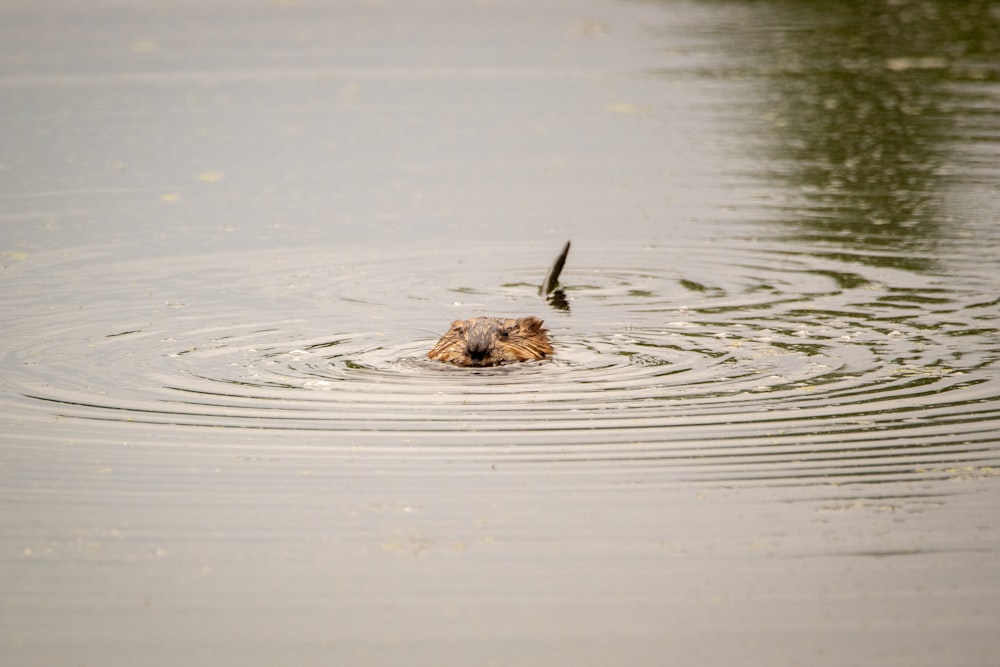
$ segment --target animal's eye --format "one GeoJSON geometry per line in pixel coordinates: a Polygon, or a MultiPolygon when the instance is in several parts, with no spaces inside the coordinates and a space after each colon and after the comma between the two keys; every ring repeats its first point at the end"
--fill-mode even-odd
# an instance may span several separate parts
{"type": "Polygon", "coordinates": [[[511,329],[503,328],[505,329],[500,329],[499,334],[500,338],[508,338],[511,333],[511,329]]]}
{"type": "Polygon", "coordinates": [[[462,334],[463,332],[463,327],[459,325],[454,327],[453,327],[452,331],[457,334],[462,334]]]}

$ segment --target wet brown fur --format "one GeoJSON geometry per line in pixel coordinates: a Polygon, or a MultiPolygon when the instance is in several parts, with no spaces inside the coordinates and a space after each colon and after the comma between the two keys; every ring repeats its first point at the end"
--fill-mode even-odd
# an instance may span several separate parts
{"type": "Polygon", "coordinates": [[[429,358],[465,367],[493,366],[508,363],[543,359],[553,353],[543,321],[536,317],[530,316],[514,319],[507,318],[479,317],[451,322],[451,327],[428,353],[429,358]]]}

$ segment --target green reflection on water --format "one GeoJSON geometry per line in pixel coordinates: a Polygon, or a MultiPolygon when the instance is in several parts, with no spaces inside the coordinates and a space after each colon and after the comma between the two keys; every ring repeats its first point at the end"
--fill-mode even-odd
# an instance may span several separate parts
{"type": "Polygon", "coordinates": [[[752,108],[767,159],[764,177],[793,193],[781,216],[796,240],[876,253],[853,257],[854,261],[915,271],[935,270],[932,254],[951,221],[945,202],[949,185],[956,180],[976,178],[977,166],[967,147],[997,133],[984,132],[984,119],[1000,115],[987,87],[1000,81],[1000,4],[994,2],[909,1],[873,2],[866,0],[816,3],[777,1],[767,2],[717,3],[735,23],[726,22],[724,43],[759,95],[752,108]]]}

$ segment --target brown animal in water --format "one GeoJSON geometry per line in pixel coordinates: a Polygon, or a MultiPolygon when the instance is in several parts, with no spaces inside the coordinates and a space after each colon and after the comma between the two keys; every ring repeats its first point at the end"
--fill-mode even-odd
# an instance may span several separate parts
{"type": "Polygon", "coordinates": [[[456,320],[428,354],[429,358],[465,367],[480,367],[542,359],[552,354],[553,350],[542,322],[538,317],[529,316],[515,319],[486,317],[477,317],[466,320],[456,320]]]}
{"type": "MultiPolygon", "coordinates": [[[[552,354],[553,350],[542,320],[532,315],[515,319],[488,317],[480,317],[453,321],[449,330],[428,353],[429,358],[465,367],[480,367],[543,359],[552,354]]],[[[540,295],[548,299],[553,306],[562,310],[569,310],[561,289],[557,289],[560,275],[570,248],[568,241],[547,274],[539,290],[540,295]]]]}

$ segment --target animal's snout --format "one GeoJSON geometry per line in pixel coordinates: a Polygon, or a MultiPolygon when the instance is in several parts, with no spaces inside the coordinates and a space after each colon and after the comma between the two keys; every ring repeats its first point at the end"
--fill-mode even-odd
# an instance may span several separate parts
{"type": "Polygon", "coordinates": [[[489,336],[477,332],[477,333],[470,335],[466,345],[466,350],[471,361],[475,363],[482,363],[490,356],[492,345],[492,341],[489,336]]]}

